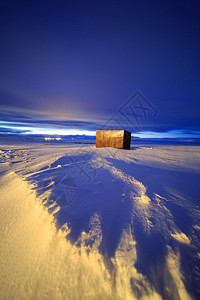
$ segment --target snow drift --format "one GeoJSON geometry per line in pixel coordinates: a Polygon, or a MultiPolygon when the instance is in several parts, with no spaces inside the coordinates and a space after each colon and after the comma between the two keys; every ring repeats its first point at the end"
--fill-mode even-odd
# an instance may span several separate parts
{"type": "Polygon", "coordinates": [[[198,299],[200,293],[199,289],[200,271],[199,225],[200,218],[198,198],[199,192],[199,148],[184,146],[137,146],[128,151],[107,148],[98,150],[93,147],[80,147],[65,145],[21,144],[23,145],[2,145],[1,150],[0,207],[0,296],[4,299],[152,299],[198,299]]]}

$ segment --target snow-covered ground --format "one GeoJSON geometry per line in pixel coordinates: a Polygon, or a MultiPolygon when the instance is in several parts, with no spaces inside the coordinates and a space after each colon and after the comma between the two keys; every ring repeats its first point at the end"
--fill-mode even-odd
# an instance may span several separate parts
{"type": "Polygon", "coordinates": [[[0,153],[0,299],[123,299],[200,299],[200,213],[199,208],[200,146],[157,145],[135,145],[129,150],[123,150],[107,148],[97,149],[92,145],[29,143],[25,142],[13,143],[7,140],[1,140],[0,153]]]}

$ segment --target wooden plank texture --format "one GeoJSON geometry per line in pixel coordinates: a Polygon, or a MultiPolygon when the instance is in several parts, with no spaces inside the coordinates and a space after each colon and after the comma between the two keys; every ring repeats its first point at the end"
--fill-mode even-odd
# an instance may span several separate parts
{"type": "Polygon", "coordinates": [[[131,133],[127,131],[123,130],[97,130],[96,133],[96,147],[108,147],[124,149],[130,149],[131,135],[131,133]]]}

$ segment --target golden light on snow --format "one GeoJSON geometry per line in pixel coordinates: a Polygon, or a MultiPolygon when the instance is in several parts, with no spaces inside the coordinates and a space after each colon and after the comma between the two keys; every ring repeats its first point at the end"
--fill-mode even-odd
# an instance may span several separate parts
{"type": "MultiPolygon", "coordinates": [[[[76,167],[69,167],[68,158],[76,154],[80,148],[75,145],[43,145],[45,144],[2,145],[0,152],[1,171],[0,188],[0,299],[53,299],[74,300],[78,299],[95,300],[163,299],[159,288],[161,284],[170,299],[191,299],[186,287],[188,277],[181,264],[183,260],[189,270],[187,263],[199,259],[198,241],[199,231],[199,207],[183,194],[184,186],[190,185],[192,190],[200,168],[200,156],[198,147],[182,147],[176,146],[148,147],[140,146],[127,152],[117,149],[98,149],[86,146],[84,152],[90,154],[96,151],[103,157],[103,163],[89,183],[76,167]],[[59,174],[68,173],[76,179],[78,195],[72,206],[62,206],[62,201],[57,201],[55,197],[63,186],[56,182],[55,172],[59,174]],[[80,218],[92,207],[92,212],[87,218],[88,226],[81,228],[80,233],[73,244],[68,236],[73,232],[73,226],[66,219],[60,227],[56,227],[57,214],[61,212],[75,214],[80,218]],[[181,213],[183,209],[193,221],[190,229],[192,234],[177,225],[176,215],[170,209],[170,205],[180,206],[181,213]],[[99,250],[106,237],[109,243],[120,227],[120,233],[113,254],[109,260],[99,250]],[[41,194],[41,181],[50,177],[47,190],[41,194]],[[183,176],[178,184],[182,187],[181,191],[172,187],[183,170],[183,176]],[[148,276],[137,267],[138,262],[144,266],[148,276]],[[100,208],[103,202],[104,216],[100,208]],[[189,182],[181,182],[187,177],[189,182]],[[59,188],[52,194],[57,184],[59,188]],[[156,260],[157,256],[161,256],[161,260],[156,260]],[[185,256],[191,259],[185,260],[185,256]]],[[[95,162],[95,157],[91,155],[89,162],[95,162]]]]}
{"type": "Polygon", "coordinates": [[[52,141],[57,140],[55,141],[59,141],[62,139],[59,137],[54,138],[52,137],[45,137],[45,139],[44,137],[45,141],[52,141]]]}
{"type": "Polygon", "coordinates": [[[65,237],[69,232],[67,225],[58,231],[56,229],[53,216],[49,214],[28,184],[13,173],[11,173],[2,178],[0,185],[1,187],[0,208],[2,213],[0,217],[1,234],[0,239],[0,264],[1,268],[0,277],[0,294],[2,298],[17,299],[83,299],[120,299],[136,299],[131,291],[130,278],[134,278],[142,282],[143,286],[140,291],[143,293],[143,299],[161,299],[159,295],[153,290],[147,281],[142,275],[138,273],[134,267],[130,268],[131,264],[135,261],[136,257],[135,244],[129,231],[124,233],[113,263],[115,267],[115,279],[117,283],[117,288],[114,293],[112,284],[113,279],[106,266],[103,258],[98,249],[102,238],[100,222],[98,215],[94,215],[91,221],[92,227],[88,233],[83,232],[79,240],[80,247],[71,244],[65,237]],[[92,247],[86,245],[91,238],[95,240],[92,247]],[[132,250],[128,251],[131,245],[132,250]]]}

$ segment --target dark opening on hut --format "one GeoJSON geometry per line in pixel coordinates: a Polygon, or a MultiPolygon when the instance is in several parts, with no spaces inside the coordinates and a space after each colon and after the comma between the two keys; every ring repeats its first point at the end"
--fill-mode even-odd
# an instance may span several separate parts
{"type": "Polygon", "coordinates": [[[131,132],[129,132],[125,130],[97,130],[96,133],[96,147],[108,147],[124,149],[130,149],[131,139],[131,132]]]}

